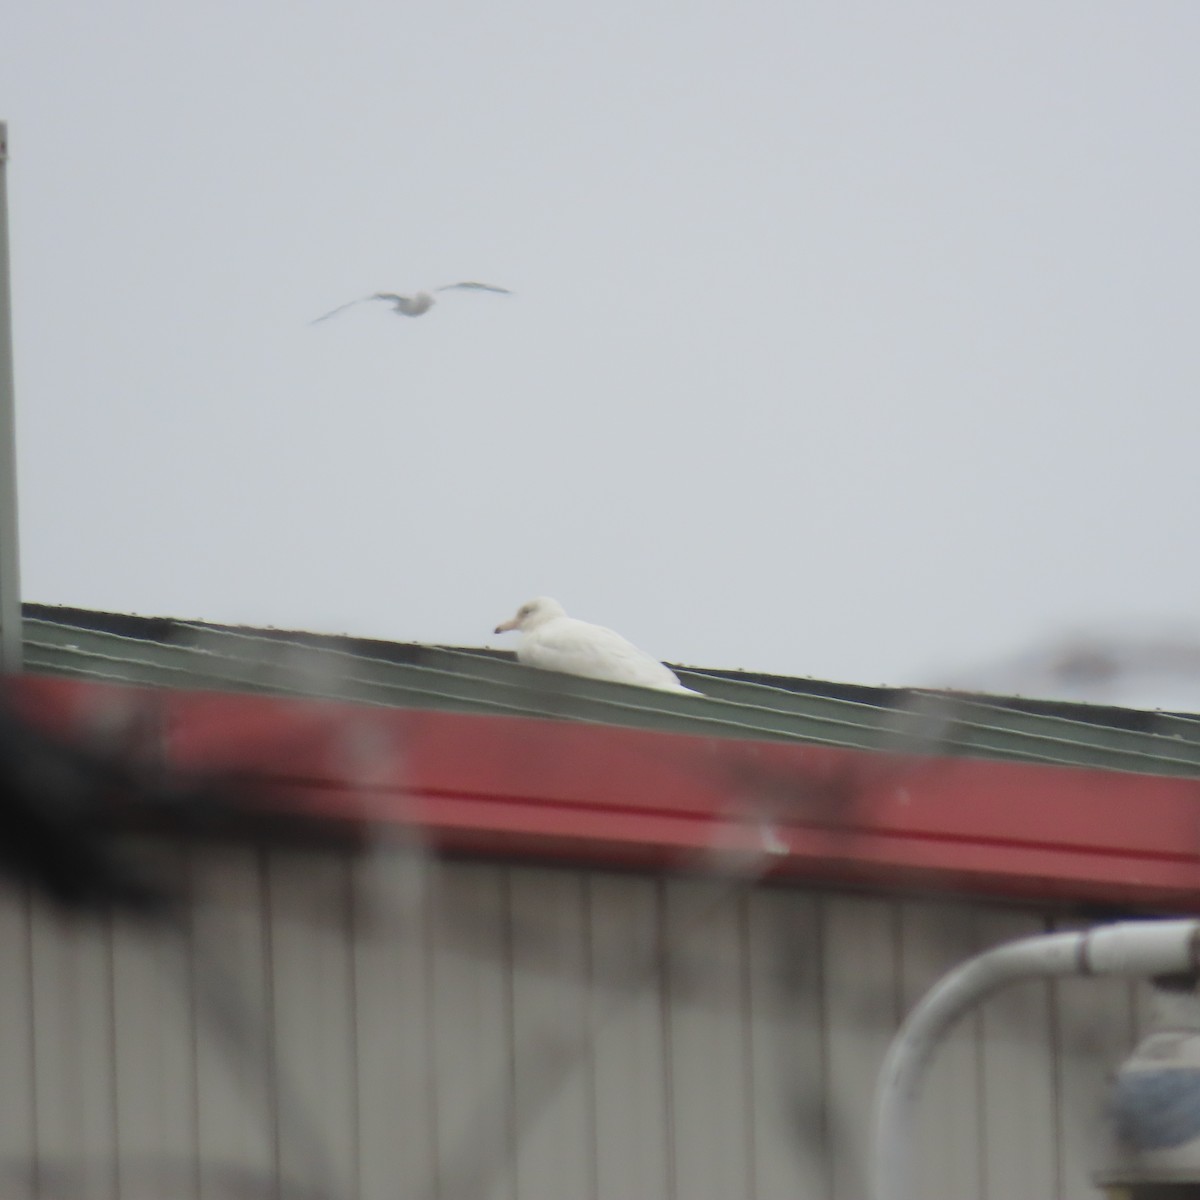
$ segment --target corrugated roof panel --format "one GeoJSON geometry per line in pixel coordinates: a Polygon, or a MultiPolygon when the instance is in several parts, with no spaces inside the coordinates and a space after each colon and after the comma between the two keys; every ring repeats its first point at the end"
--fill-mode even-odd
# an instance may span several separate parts
{"type": "Polygon", "coordinates": [[[339,647],[334,639],[303,640],[266,631],[242,631],[184,622],[145,622],[156,636],[136,637],[65,621],[26,618],[26,660],[28,669],[58,675],[157,686],[299,695],[376,705],[516,716],[546,717],[718,737],[800,742],[839,747],[994,758],[1145,773],[1200,776],[1200,722],[1165,715],[1146,730],[1021,710],[980,698],[912,692],[897,706],[894,693],[879,692],[889,703],[837,698],[792,680],[788,688],[700,671],[681,671],[684,681],[706,693],[703,697],[656,691],[533,670],[492,654],[439,647],[378,645],[385,650],[404,650],[402,662],[339,647]]]}

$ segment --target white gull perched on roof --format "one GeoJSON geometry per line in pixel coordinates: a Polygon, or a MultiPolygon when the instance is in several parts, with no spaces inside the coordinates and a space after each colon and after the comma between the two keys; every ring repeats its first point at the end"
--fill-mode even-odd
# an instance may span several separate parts
{"type": "Polygon", "coordinates": [[[396,314],[417,317],[428,311],[437,301],[433,293],[459,289],[493,292],[508,295],[514,294],[508,289],[474,281],[465,281],[435,288],[430,291],[418,291],[410,295],[380,292],[348,302],[326,313],[309,323],[317,323],[325,320],[355,305],[375,300],[383,300],[391,303],[396,314]]]}
{"type": "Polygon", "coordinates": [[[537,597],[521,606],[514,617],[496,626],[495,633],[519,630],[523,635],[516,652],[518,660],[525,665],[590,678],[630,684],[666,691],[701,694],[683,686],[671,670],[611,629],[568,617],[559,602],[546,597],[537,597]]]}

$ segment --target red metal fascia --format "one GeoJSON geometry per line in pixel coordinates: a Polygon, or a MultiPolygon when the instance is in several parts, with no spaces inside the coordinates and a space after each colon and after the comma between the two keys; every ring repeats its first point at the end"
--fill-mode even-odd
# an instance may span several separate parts
{"type": "Polygon", "coordinates": [[[966,891],[1026,898],[1063,898],[1200,911],[1200,781],[971,759],[923,758],[807,746],[686,736],[578,723],[359,706],[275,697],[125,688],[28,677],[15,685],[27,711],[67,732],[95,724],[97,713],[125,712],[148,752],[174,768],[224,773],[265,785],[274,814],[339,825],[400,825],[439,849],[637,867],[732,870],[825,881],[966,891]],[[770,823],[787,852],[768,854],[763,845],[762,822],[770,823]]]}

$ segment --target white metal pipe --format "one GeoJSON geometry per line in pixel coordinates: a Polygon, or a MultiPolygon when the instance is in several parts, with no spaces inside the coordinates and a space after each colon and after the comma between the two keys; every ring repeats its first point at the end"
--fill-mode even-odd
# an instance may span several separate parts
{"type": "Polygon", "coordinates": [[[1200,920],[1124,922],[1091,930],[1037,936],[1002,945],[967,961],[942,978],[909,1015],[888,1050],[877,1085],[873,1117],[870,1167],[872,1200],[916,1200],[914,1143],[916,1106],[925,1075],[937,1047],[960,1017],[989,995],[1013,983],[1035,979],[1076,975],[1143,977],[1194,972],[1200,967],[1200,920]]]}
{"type": "Polygon", "coordinates": [[[15,672],[21,669],[23,631],[22,627],[19,571],[14,380],[9,277],[8,230],[6,177],[8,152],[6,123],[0,120],[0,672],[15,672]]]}

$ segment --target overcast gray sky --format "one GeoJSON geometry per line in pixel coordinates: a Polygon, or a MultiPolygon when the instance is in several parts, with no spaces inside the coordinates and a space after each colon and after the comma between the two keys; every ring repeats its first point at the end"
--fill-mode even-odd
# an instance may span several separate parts
{"type": "Polygon", "coordinates": [[[25,597],[36,601],[448,643],[511,645],[489,630],[538,592],[672,660],[868,682],[918,683],[1076,629],[1200,627],[1196,521],[1200,287],[1199,5],[1192,0],[964,3],[632,0],[563,5],[559,0],[164,4],[48,0],[13,10],[0,41],[0,114],[10,122],[9,178],[25,597]],[[316,327],[308,320],[355,296],[476,278],[515,289],[515,298],[455,292],[418,320],[364,304],[316,327]]]}

